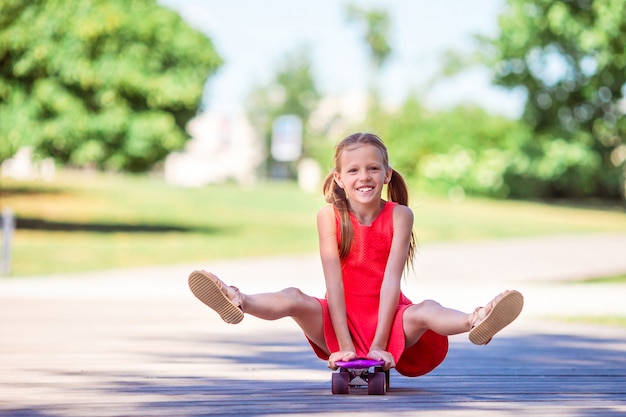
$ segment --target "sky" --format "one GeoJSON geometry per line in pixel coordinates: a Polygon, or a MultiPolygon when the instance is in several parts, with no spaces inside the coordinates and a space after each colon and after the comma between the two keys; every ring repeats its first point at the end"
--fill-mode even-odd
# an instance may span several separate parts
{"type": "Polygon", "coordinates": [[[467,51],[473,47],[472,35],[477,33],[492,35],[497,34],[497,17],[505,0],[398,0],[392,1],[370,0],[327,0],[305,1],[279,0],[157,0],[160,4],[175,10],[193,27],[208,35],[225,63],[207,84],[207,103],[209,110],[229,112],[241,109],[243,100],[255,85],[265,85],[271,80],[284,56],[303,44],[311,50],[314,64],[313,73],[319,89],[323,95],[338,95],[365,91],[367,87],[368,65],[368,51],[362,36],[362,27],[346,21],[345,9],[348,2],[366,8],[378,7],[389,11],[393,30],[391,37],[392,54],[382,73],[383,97],[387,103],[398,104],[410,94],[417,93],[421,100],[432,106],[442,108],[464,102],[477,103],[491,112],[514,117],[520,114],[523,99],[520,95],[491,86],[486,71],[473,69],[461,76],[437,84],[432,88],[425,88],[440,68],[442,54],[448,49],[467,51]]]}

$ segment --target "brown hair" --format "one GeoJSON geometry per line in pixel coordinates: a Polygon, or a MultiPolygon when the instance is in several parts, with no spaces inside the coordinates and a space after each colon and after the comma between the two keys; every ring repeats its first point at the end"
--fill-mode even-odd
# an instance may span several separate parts
{"type": "MultiPolygon", "coordinates": [[[[326,201],[334,206],[338,210],[340,222],[340,237],[339,252],[341,260],[346,257],[350,249],[354,233],[349,213],[349,204],[345,192],[334,180],[334,173],[340,171],[339,161],[343,150],[350,146],[358,144],[368,144],[376,147],[380,150],[383,157],[383,164],[387,170],[391,169],[389,163],[388,152],[386,147],[382,141],[377,135],[370,133],[355,133],[348,136],[338,143],[335,149],[335,154],[333,159],[335,167],[327,176],[323,184],[323,190],[326,201]]],[[[409,197],[408,191],[408,187],[404,179],[398,172],[394,170],[387,187],[387,196],[388,200],[407,206],[409,197]]],[[[408,254],[406,264],[407,268],[411,266],[415,252],[415,237],[413,231],[411,231],[408,254]]]]}

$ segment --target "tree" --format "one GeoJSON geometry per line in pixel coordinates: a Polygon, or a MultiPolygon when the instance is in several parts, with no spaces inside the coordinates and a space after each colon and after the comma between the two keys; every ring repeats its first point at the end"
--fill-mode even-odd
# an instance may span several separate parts
{"type": "Polygon", "coordinates": [[[391,22],[387,10],[375,8],[368,10],[350,3],[346,7],[346,13],[348,21],[354,23],[361,23],[364,27],[364,39],[368,47],[369,51],[371,71],[371,89],[373,94],[377,96],[376,81],[381,70],[391,54],[392,50],[389,40],[391,29],[391,22]]]}
{"type": "Polygon", "coordinates": [[[209,39],[191,28],[174,12],[159,6],[152,0],[3,0],[0,6],[0,160],[7,158],[20,146],[31,145],[42,156],[50,156],[62,163],[106,169],[137,171],[147,170],[173,150],[181,148],[186,140],[184,126],[195,113],[200,101],[205,81],[222,63],[209,39]]]}
{"type": "Polygon", "coordinates": [[[406,178],[416,182],[419,189],[456,196],[468,194],[502,198],[510,195],[531,197],[538,189],[528,190],[522,185],[512,189],[506,180],[510,170],[530,166],[537,161],[530,161],[521,150],[532,138],[529,129],[519,121],[489,114],[479,106],[458,106],[452,109],[433,111],[424,106],[416,96],[409,96],[401,107],[392,111],[379,110],[370,120],[375,131],[383,137],[390,151],[391,165],[406,178]]]}
{"type": "MultiPolygon", "coordinates": [[[[494,73],[494,82],[505,87],[526,89],[527,97],[523,119],[534,131],[536,140],[525,152],[537,158],[561,158],[561,163],[553,165],[554,171],[543,173],[543,177],[550,185],[552,196],[570,197],[574,196],[623,197],[626,154],[626,119],[624,115],[624,95],[626,84],[626,3],[621,0],[508,0],[506,8],[499,21],[500,34],[493,38],[481,38],[494,73]]],[[[541,180],[542,173],[534,173],[534,180],[541,180]]],[[[528,176],[532,173],[526,172],[521,177],[528,176]]]]}

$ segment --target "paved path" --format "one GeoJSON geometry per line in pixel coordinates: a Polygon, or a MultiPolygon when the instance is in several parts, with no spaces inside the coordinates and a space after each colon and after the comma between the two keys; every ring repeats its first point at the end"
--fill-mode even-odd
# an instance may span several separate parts
{"type": "MultiPolygon", "coordinates": [[[[421,245],[413,273],[406,278],[404,292],[415,301],[430,297],[455,308],[471,310],[505,288],[516,288],[526,295],[526,305],[524,315],[530,318],[541,318],[551,315],[585,314],[589,315],[626,314],[623,291],[608,291],[604,285],[582,285],[575,282],[586,278],[626,273],[626,234],[609,235],[564,236],[466,243],[421,245]]],[[[75,275],[13,280],[0,280],[0,297],[56,298],[166,299],[189,300],[191,296],[186,285],[186,278],[193,269],[209,269],[231,285],[237,285],[242,291],[251,293],[277,290],[293,285],[312,295],[323,296],[324,288],[321,266],[317,254],[303,256],[248,259],[88,273],[75,275]]]]}
{"type": "Polygon", "coordinates": [[[339,397],[330,395],[330,375],[323,362],[316,359],[296,326],[288,320],[265,322],[249,316],[238,326],[225,325],[192,296],[186,287],[186,275],[195,268],[210,269],[247,292],[268,291],[294,285],[314,295],[323,295],[321,269],[316,256],[212,262],[205,265],[183,265],[64,276],[0,281],[0,416],[132,416],[268,415],[453,415],[468,416],[501,415],[626,416],[626,331],[622,328],[573,325],[544,320],[549,316],[624,314],[625,285],[584,285],[569,282],[599,274],[626,273],[626,235],[561,237],[447,245],[422,245],[415,275],[407,277],[405,291],[415,301],[428,297],[467,311],[488,300],[503,288],[517,288],[524,293],[527,302],[522,316],[486,347],[471,346],[464,335],[452,337],[449,357],[437,370],[426,376],[412,379],[392,374],[392,390],[384,397],[355,394],[339,397]]]}

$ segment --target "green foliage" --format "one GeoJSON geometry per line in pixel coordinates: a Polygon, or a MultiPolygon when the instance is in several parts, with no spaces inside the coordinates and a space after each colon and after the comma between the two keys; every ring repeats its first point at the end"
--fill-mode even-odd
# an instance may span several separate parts
{"type": "Polygon", "coordinates": [[[541,143],[536,143],[528,156],[542,159],[541,163],[529,162],[536,165],[535,179],[555,196],[566,197],[576,196],[623,197],[626,154],[626,122],[623,105],[626,82],[626,3],[620,0],[589,1],[519,0],[508,0],[506,9],[500,19],[500,34],[495,38],[482,40],[494,72],[495,83],[512,88],[524,88],[528,95],[523,118],[541,143]]]}
{"type": "Polygon", "coordinates": [[[0,5],[0,160],[10,157],[19,146],[33,145],[40,155],[53,157],[62,163],[118,170],[143,171],[162,159],[171,151],[182,147],[186,139],[184,126],[197,110],[206,78],[222,64],[209,39],[188,27],[177,14],[156,4],[155,0],[88,0],[77,2],[69,0],[7,0],[0,5]]]}
{"type": "Polygon", "coordinates": [[[375,8],[368,10],[352,4],[346,5],[346,14],[349,22],[362,23],[364,27],[364,39],[369,49],[373,66],[378,69],[382,67],[389,57],[392,51],[389,40],[391,32],[391,22],[387,10],[375,8]]]}
{"type": "Polygon", "coordinates": [[[370,66],[369,81],[370,107],[376,107],[380,105],[380,74],[384,65],[388,60],[392,52],[392,47],[390,42],[391,34],[391,20],[388,12],[383,8],[374,7],[370,9],[363,8],[353,4],[347,4],[345,10],[346,15],[348,22],[355,24],[359,24],[363,30],[363,39],[369,51],[369,60],[370,66]]]}
{"type": "Polygon", "coordinates": [[[521,124],[501,117],[491,116],[480,108],[460,107],[449,111],[433,112],[426,109],[414,98],[409,98],[398,113],[374,115],[371,119],[379,121],[374,129],[381,134],[389,148],[392,166],[404,176],[420,179],[421,187],[432,191],[447,192],[456,187],[462,187],[463,191],[479,195],[503,196],[510,194],[503,178],[507,168],[508,152],[527,139],[521,124]]]}
{"type": "Polygon", "coordinates": [[[476,107],[458,107],[451,110],[434,112],[424,108],[416,98],[409,98],[399,111],[388,113],[374,108],[368,119],[374,121],[373,130],[381,134],[389,148],[392,166],[403,175],[418,180],[421,189],[458,196],[468,194],[495,197],[546,198],[564,195],[582,197],[593,191],[592,174],[600,168],[601,161],[597,154],[583,144],[548,135],[538,136],[523,122],[489,114],[483,109],[476,107]]]}

